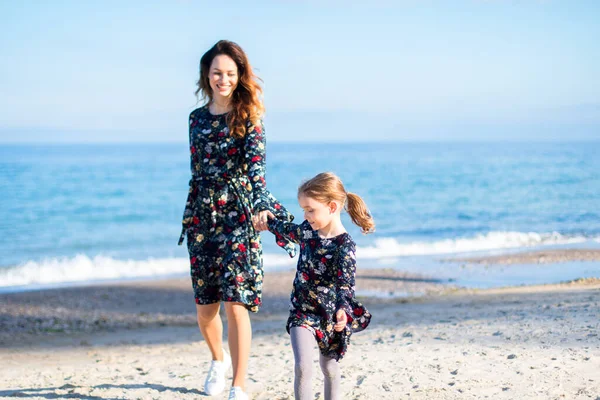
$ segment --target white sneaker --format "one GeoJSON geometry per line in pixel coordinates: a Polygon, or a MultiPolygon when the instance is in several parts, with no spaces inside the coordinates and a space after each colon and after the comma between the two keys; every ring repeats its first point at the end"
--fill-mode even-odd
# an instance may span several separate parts
{"type": "Polygon", "coordinates": [[[223,361],[212,360],[211,365],[206,378],[204,386],[204,391],[207,395],[212,396],[220,394],[225,388],[225,374],[231,365],[231,359],[229,354],[223,349],[223,361]]]}
{"type": "Polygon", "coordinates": [[[249,398],[247,394],[243,392],[241,388],[239,387],[232,387],[229,394],[228,400],[249,400],[249,398]]]}

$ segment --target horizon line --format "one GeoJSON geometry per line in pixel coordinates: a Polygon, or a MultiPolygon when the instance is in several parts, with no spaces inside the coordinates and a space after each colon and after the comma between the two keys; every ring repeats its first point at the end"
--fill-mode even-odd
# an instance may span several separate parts
{"type": "MultiPolygon", "coordinates": [[[[331,140],[317,140],[313,141],[309,140],[300,141],[294,140],[278,140],[272,139],[268,141],[268,144],[276,143],[279,144],[336,144],[340,145],[349,144],[383,144],[396,143],[400,144],[443,143],[521,143],[539,144],[552,143],[600,143],[600,138],[590,138],[548,139],[544,140],[536,139],[498,139],[496,138],[487,140],[458,138],[456,139],[386,139],[365,140],[355,139],[342,141],[333,139],[331,140]]],[[[0,146],[6,146],[10,145],[21,146],[46,146],[69,145],[170,145],[188,145],[188,141],[50,141],[46,142],[32,141],[5,141],[0,141],[0,146]]]]}

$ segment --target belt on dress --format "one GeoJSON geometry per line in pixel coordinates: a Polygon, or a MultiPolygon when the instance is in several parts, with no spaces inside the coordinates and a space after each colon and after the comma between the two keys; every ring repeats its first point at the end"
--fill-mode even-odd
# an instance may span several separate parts
{"type": "MultiPolygon", "coordinates": [[[[251,200],[244,197],[248,192],[242,186],[241,180],[242,174],[220,175],[203,175],[192,178],[189,182],[189,191],[184,212],[184,217],[182,223],[182,230],[179,238],[178,245],[181,245],[190,226],[194,216],[193,209],[193,204],[192,193],[200,184],[213,183],[228,184],[232,189],[242,204],[243,210],[240,210],[245,214],[248,226],[252,234],[254,232],[254,228],[251,222],[251,200]]],[[[216,225],[216,220],[215,216],[216,212],[212,211],[211,215],[216,225]]],[[[211,196],[209,205],[214,209],[211,196]]]]}

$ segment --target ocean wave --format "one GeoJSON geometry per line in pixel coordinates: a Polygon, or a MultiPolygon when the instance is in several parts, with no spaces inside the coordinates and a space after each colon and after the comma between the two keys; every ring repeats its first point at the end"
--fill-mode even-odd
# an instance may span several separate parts
{"type": "Polygon", "coordinates": [[[485,234],[480,234],[473,237],[441,240],[433,242],[419,242],[403,243],[394,238],[384,238],[375,240],[374,245],[357,248],[357,258],[368,259],[380,259],[405,256],[432,255],[450,254],[522,248],[551,245],[558,245],[582,243],[592,240],[600,242],[600,237],[594,238],[576,235],[570,236],[561,234],[556,232],[548,233],[522,232],[499,231],[485,234]]]}
{"type": "MultiPolygon", "coordinates": [[[[54,258],[41,261],[30,261],[17,266],[0,269],[0,287],[65,285],[91,282],[161,277],[173,275],[189,275],[189,260],[185,258],[167,258],[139,260],[121,260],[104,256],[89,257],[81,254],[73,257],[54,258]]],[[[295,266],[296,260],[286,255],[264,254],[264,261],[265,269],[274,269],[295,266]]]]}
{"type": "Polygon", "coordinates": [[[109,257],[99,256],[91,258],[85,255],[77,255],[73,257],[55,258],[38,261],[30,261],[20,265],[0,270],[0,287],[34,285],[45,285],[99,281],[120,279],[147,278],[182,273],[189,269],[189,261],[184,258],[172,258],[137,260],[120,260],[109,257]]]}
{"type": "MultiPolygon", "coordinates": [[[[73,257],[55,258],[38,261],[30,261],[17,266],[0,269],[0,288],[23,287],[58,286],[105,281],[133,279],[148,279],[173,275],[187,275],[189,271],[189,260],[185,258],[151,258],[143,260],[121,260],[105,256],[89,257],[81,254],[73,257]]],[[[385,260],[405,256],[420,256],[450,254],[523,248],[539,246],[573,244],[594,241],[600,243],[600,237],[571,236],[555,233],[492,232],[487,234],[467,238],[449,239],[430,242],[419,242],[403,243],[394,238],[385,238],[377,239],[372,246],[358,246],[357,256],[359,260],[379,260],[384,264],[385,260]]],[[[264,265],[266,272],[284,268],[293,268],[298,258],[292,259],[282,252],[282,254],[264,253],[264,265]]]]}

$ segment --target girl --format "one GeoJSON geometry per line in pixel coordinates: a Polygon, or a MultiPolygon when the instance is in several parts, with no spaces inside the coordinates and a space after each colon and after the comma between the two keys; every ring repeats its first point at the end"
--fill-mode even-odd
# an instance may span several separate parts
{"type": "Polygon", "coordinates": [[[284,245],[286,239],[300,244],[300,254],[292,292],[290,313],[287,323],[287,330],[290,335],[295,359],[295,374],[294,391],[296,400],[312,399],[311,378],[312,348],[316,339],[320,352],[320,365],[324,376],[326,400],[341,399],[339,362],[346,352],[351,333],[363,330],[368,326],[372,315],[354,297],[355,269],[355,243],[342,224],[340,214],[345,205],[353,222],[362,228],[362,233],[370,233],[374,231],[375,224],[362,198],[346,191],[340,179],[332,173],[321,173],[301,185],[298,190],[298,203],[304,211],[305,221],[299,225],[275,219],[269,219],[268,229],[275,234],[279,244],[284,245]]]}
{"type": "Polygon", "coordinates": [[[187,246],[190,258],[192,285],[194,290],[199,328],[212,354],[212,361],[204,387],[206,394],[216,395],[225,389],[225,373],[233,362],[233,379],[229,400],[248,399],[243,390],[251,342],[251,329],[248,311],[257,312],[260,306],[263,275],[261,243],[257,229],[266,229],[268,209],[282,218],[290,214],[275,201],[266,189],[265,174],[265,134],[261,118],[264,110],[260,97],[262,90],[244,51],[236,43],[221,40],[204,54],[200,62],[200,73],[196,95],[201,92],[207,104],[191,112],[189,120],[189,134],[192,178],[183,218],[183,226],[179,244],[187,237],[187,246]],[[224,302],[228,322],[228,338],[231,357],[222,349],[223,326],[219,313],[220,301],[224,302]],[[251,222],[253,212],[256,229],[251,222]]]}

